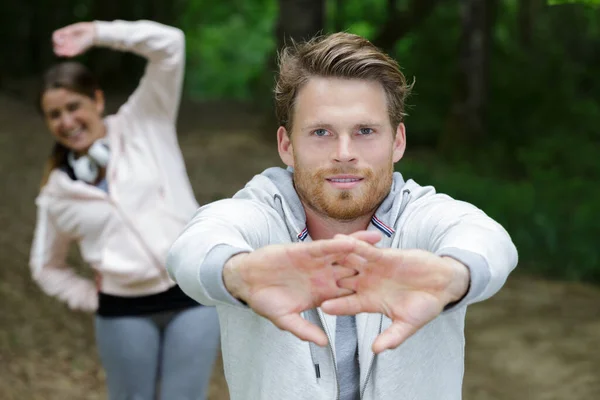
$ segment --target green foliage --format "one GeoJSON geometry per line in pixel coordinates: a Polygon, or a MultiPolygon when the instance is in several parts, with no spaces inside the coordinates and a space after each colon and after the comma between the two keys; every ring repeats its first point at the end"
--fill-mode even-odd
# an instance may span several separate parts
{"type": "Polygon", "coordinates": [[[277,4],[275,0],[233,1],[214,2],[209,0],[196,0],[188,3],[180,24],[186,33],[188,62],[186,88],[191,97],[199,99],[214,99],[225,98],[238,100],[251,98],[255,83],[261,79],[269,58],[275,49],[274,24],[277,11],[277,4]]]}
{"type": "Polygon", "coordinates": [[[385,22],[387,18],[386,9],[388,1],[384,0],[350,1],[339,1],[335,2],[339,9],[333,7],[334,1],[327,1],[329,5],[329,12],[326,16],[327,20],[326,25],[329,32],[341,30],[363,36],[371,40],[385,22]]]}
{"type": "Polygon", "coordinates": [[[470,169],[458,168],[441,163],[426,163],[412,160],[399,163],[398,169],[406,179],[411,178],[421,184],[435,186],[437,191],[448,194],[458,199],[470,202],[480,208],[504,226],[511,236],[519,251],[520,269],[539,273],[549,277],[600,282],[600,256],[597,250],[597,239],[600,235],[600,227],[597,223],[597,218],[600,213],[600,187],[582,179],[560,179],[556,176],[541,175],[531,179],[516,181],[501,180],[497,178],[481,176],[470,169]]]}
{"type": "Polygon", "coordinates": [[[412,146],[418,145],[435,146],[438,137],[444,126],[445,121],[452,99],[455,79],[457,51],[460,30],[458,5],[451,2],[442,2],[424,22],[421,26],[404,37],[396,43],[395,56],[409,82],[415,81],[412,94],[407,101],[409,143],[412,146]]]}
{"type": "Polygon", "coordinates": [[[600,5],[600,0],[548,0],[548,4],[550,5],[571,4],[577,4],[596,5],[600,5]]]}
{"type": "MultiPolygon", "coordinates": [[[[494,27],[487,115],[487,140],[482,148],[468,158],[450,165],[442,160],[428,161],[404,161],[398,165],[404,175],[424,184],[433,184],[440,191],[477,205],[501,223],[511,235],[519,250],[521,266],[553,277],[600,281],[600,256],[596,242],[600,236],[600,228],[596,221],[600,215],[600,145],[600,82],[597,78],[600,68],[600,60],[596,49],[600,48],[600,10],[580,4],[538,8],[534,16],[530,43],[523,43],[518,32],[528,27],[519,26],[519,1],[507,0],[500,3],[494,27]]],[[[254,82],[273,72],[265,68],[275,47],[273,29],[277,13],[277,0],[264,0],[215,2],[196,0],[188,3],[182,23],[188,38],[188,90],[197,97],[249,99],[254,95],[254,82]]],[[[440,2],[431,15],[395,44],[394,54],[408,79],[417,78],[413,93],[409,99],[407,120],[409,150],[424,147],[434,149],[446,122],[453,100],[458,57],[457,53],[461,31],[458,2],[440,2]]],[[[345,30],[373,39],[379,33],[389,16],[388,0],[328,0],[326,31],[345,30]]],[[[410,1],[397,0],[397,11],[406,11],[410,1]]]]}

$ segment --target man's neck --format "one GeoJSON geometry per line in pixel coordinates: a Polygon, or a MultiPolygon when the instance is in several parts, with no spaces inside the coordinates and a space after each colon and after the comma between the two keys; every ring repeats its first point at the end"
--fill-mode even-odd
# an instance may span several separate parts
{"type": "Polygon", "coordinates": [[[342,221],[333,219],[318,213],[310,208],[305,206],[306,219],[306,223],[309,235],[314,240],[329,239],[338,234],[344,234],[348,235],[361,230],[366,230],[372,217],[371,214],[365,215],[353,220],[347,221],[342,221]]]}

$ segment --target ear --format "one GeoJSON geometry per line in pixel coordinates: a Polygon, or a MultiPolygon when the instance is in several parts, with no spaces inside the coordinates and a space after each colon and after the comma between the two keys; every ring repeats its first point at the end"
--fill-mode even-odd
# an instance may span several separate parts
{"type": "Polygon", "coordinates": [[[397,128],[393,146],[393,162],[395,163],[399,161],[403,157],[406,146],[406,134],[405,125],[402,123],[400,123],[397,128]]]}
{"type": "Polygon", "coordinates": [[[285,127],[280,126],[277,131],[278,150],[280,157],[284,164],[293,168],[294,164],[293,147],[290,135],[287,131],[285,127]]]}
{"type": "Polygon", "coordinates": [[[95,102],[96,108],[100,116],[104,114],[105,106],[104,94],[102,90],[98,89],[95,92],[95,102]]]}

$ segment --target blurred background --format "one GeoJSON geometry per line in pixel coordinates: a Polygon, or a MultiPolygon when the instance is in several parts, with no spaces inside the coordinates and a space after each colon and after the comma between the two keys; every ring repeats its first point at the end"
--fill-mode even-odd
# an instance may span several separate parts
{"type": "MultiPolygon", "coordinates": [[[[37,82],[42,72],[56,61],[49,42],[52,31],[70,23],[89,20],[150,19],[182,28],[187,39],[187,66],[184,93],[178,124],[179,138],[195,193],[201,204],[231,195],[256,173],[278,164],[272,96],[276,50],[289,38],[300,40],[318,33],[344,30],[365,36],[397,59],[407,77],[416,81],[406,118],[408,150],[396,169],[406,177],[477,205],[505,226],[519,249],[520,265],[501,292],[489,301],[470,307],[467,317],[467,354],[464,387],[465,399],[600,399],[600,249],[600,8],[597,1],[497,0],[148,0],[30,0],[3,3],[0,18],[0,219],[0,399],[105,399],[104,378],[95,349],[91,316],[72,312],[41,293],[30,277],[28,258],[35,220],[34,201],[52,140],[36,110],[37,82]]],[[[145,62],[136,56],[95,48],[79,58],[98,75],[109,99],[109,111],[115,111],[137,85],[145,62]]],[[[215,369],[209,399],[228,399],[220,360],[215,369]]],[[[74,248],[70,260],[89,274],[74,248]]]]}

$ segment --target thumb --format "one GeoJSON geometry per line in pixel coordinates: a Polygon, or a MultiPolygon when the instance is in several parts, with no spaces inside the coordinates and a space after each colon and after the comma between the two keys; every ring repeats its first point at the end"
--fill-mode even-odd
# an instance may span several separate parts
{"type": "Polygon", "coordinates": [[[52,42],[55,44],[61,44],[63,41],[63,35],[61,31],[59,30],[55,31],[54,31],[52,35],[52,42]]]}
{"type": "Polygon", "coordinates": [[[363,230],[359,231],[353,233],[349,235],[336,235],[336,237],[341,237],[348,236],[355,239],[369,243],[369,244],[374,245],[381,240],[381,236],[380,232],[363,230]]]}

